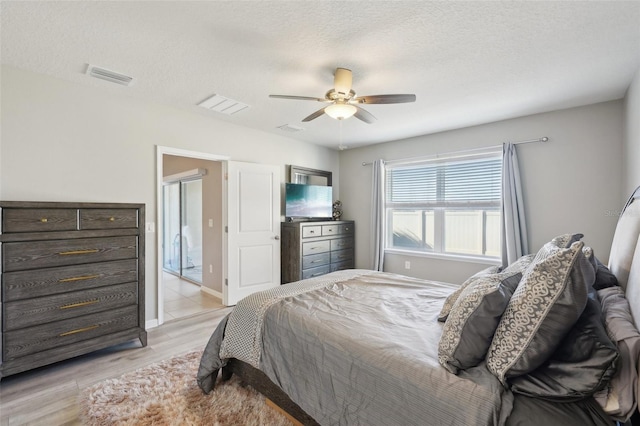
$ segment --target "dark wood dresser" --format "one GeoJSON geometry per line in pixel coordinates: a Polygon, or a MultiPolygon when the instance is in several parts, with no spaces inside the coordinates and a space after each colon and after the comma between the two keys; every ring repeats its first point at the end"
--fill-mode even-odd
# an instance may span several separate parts
{"type": "Polygon", "coordinates": [[[146,346],[144,298],[144,239],[145,204],[34,202],[0,201],[1,227],[0,239],[1,251],[1,290],[0,341],[1,349],[0,378],[138,338],[142,346],[146,346]]]}
{"type": "Polygon", "coordinates": [[[281,228],[282,240],[281,251],[282,284],[322,275],[339,270],[354,268],[354,238],[355,226],[354,221],[327,221],[325,222],[283,222],[281,228]]]}

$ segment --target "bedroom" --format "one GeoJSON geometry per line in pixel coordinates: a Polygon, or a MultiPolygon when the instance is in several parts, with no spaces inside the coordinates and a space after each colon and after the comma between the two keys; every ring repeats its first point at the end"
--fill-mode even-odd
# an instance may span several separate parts
{"type": "MultiPolygon", "coordinates": [[[[391,142],[338,151],[338,128],[333,121],[327,137],[331,147],[303,143],[284,134],[238,126],[231,120],[218,120],[216,115],[192,113],[195,107],[177,108],[154,99],[139,99],[123,89],[98,81],[87,84],[83,67],[92,60],[91,46],[84,47],[84,57],[73,57],[71,66],[61,58],[28,57],[16,64],[9,62],[9,54],[24,46],[21,41],[8,46],[8,40],[30,41],[29,28],[14,24],[15,32],[10,39],[5,32],[12,21],[10,2],[3,2],[2,81],[2,136],[0,140],[0,199],[8,200],[124,202],[145,203],[151,218],[156,210],[155,145],[229,156],[237,160],[281,165],[281,182],[285,180],[286,163],[332,171],[346,215],[358,223],[356,259],[357,267],[368,267],[368,199],[370,170],[360,164],[379,158],[403,158],[496,145],[506,141],[549,135],[549,144],[529,144],[521,148],[532,251],[558,233],[576,231],[588,233],[588,239],[600,257],[606,260],[617,217],[615,213],[640,180],[640,131],[638,127],[640,84],[638,49],[622,52],[623,73],[600,74],[616,90],[584,94],[544,112],[528,109],[527,102],[518,103],[517,114],[475,122],[423,136],[390,138],[391,142]],[[561,182],[546,172],[550,167],[573,179],[561,182]],[[54,77],[60,67],[67,69],[71,81],[54,77]],[[540,175],[545,179],[533,185],[540,175]]],[[[376,72],[391,74],[390,79],[371,83],[367,90],[418,92],[418,102],[431,96],[428,90],[404,85],[391,89],[391,81],[403,79],[402,74],[391,73],[404,63],[390,50],[383,52],[391,63],[379,67],[368,63],[367,53],[337,42],[299,69],[290,70],[287,80],[275,86],[266,81],[261,93],[321,94],[331,82],[331,69],[340,66],[364,67],[370,78],[376,78],[376,72]],[[295,81],[313,75],[314,81],[295,81]]],[[[388,258],[388,270],[420,277],[459,283],[483,266],[435,259],[418,259],[395,256],[388,258]],[[404,261],[411,260],[411,271],[404,270],[404,261]]],[[[147,262],[146,319],[151,326],[157,317],[156,265],[151,261],[147,262]]],[[[97,54],[96,64],[129,72],[124,65],[140,62],[142,56],[127,53],[127,31],[113,41],[120,46],[113,64],[101,63],[97,54]]],[[[269,103],[270,108],[284,108],[273,127],[289,122],[296,125],[308,112],[295,103],[286,105],[269,103]]],[[[170,39],[154,39],[151,65],[161,65],[162,49],[173,49],[170,39]]],[[[381,124],[395,121],[394,107],[410,113],[401,105],[372,109],[381,124]]],[[[21,12],[47,20],[59,15],[35,3],[21,12]]],[[[252,53],[262,46],[254,32],[234,42],[252,53]]],[[[344,141],[362,131],[363,123],[344,121],[344,141]]],[[[80,19],[103,19],[86,5],[79,10],[80,19]]],[[[218,89],[206,86],[193,96],[196,103],[218,89]]],[[[538,73],[558,64],[552,62],[532,60],[538,73]]],[[[638,29],[624,26],[634,37],[625,46],[637,47],[638,29]]],[[[147,253],[157,251],[154,234],[147,235],[147,253]]],[[[540,91],[548,93],[570,82],[565,79],[540,91]]],[[[619,23],[603,18],[602,28],[617,28],[619,23]]],[[[637,22],[637,7],[634,14],[627,14],[625,22],[637,22]]],[[[177,70],[189,76],[189,66],[185,61],[177,70]]],[[[237,68],[248,67],[242,58],[234,58],[237,68]]],[[[597,60],[589,50],[585,62],[597,60]]],[[[465,61],[478,60],[471,51],[465,61]]],[[[63,42],[72,32],[57,36],[63,42]]],[[[608,46],[597,46],[603,56],[608,46]]],[[[528,34],[534,34],[534,25],[527,27],[528,34]]],[[[602,22],[590,15],[589,23],[602,22]]],[[[535,25],[551,17],[541,16],[535,25]]],[[[117,15],[106,14],[106,18],[117,19],[117,15]]],[[[442,100],[445,105],[459,99],[442,100]]]]}

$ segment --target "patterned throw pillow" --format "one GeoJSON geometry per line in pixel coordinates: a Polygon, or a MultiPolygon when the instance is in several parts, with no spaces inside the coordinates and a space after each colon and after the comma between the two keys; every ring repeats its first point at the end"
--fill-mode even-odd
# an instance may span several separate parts
{"type": "Polygon", "coordinates": [[[569,248],[562,248],[564,239],[554,239],[540,249],[530,267],[526,270],[499,323],[487,354],[487,367],[505,386],[507,378],[525,374],[537,368],[555,351],[562,339],[577,321],[586,306],[587,290],[594,282],[595,276],[592,266],[585,257],[582,250],[584,243],[575,241],[569,248]]]}
{"type": "Polygon", "coordinates": [[[523,273],[528,267],[532,262],[536,254],[528,254],[521,257],[503,269],[502,272],[519,272],[523,273]]]}
{"type": "Polygon", "coordinates": [[[506,307],[522,276],[521,272],[508,272],[474,277],[462,292],[451,310],[444,326],[438,349],[438,357],[440,364],[452,373],[457,374],[458,370],[472,367],[478,365],[485,357],[495,330],[506,307]]]}
{"type": "Polygon", "coordinates": [[[448,296],[445,301],[440,313],[438,317],[438,321],[443,322],[446,320],[448,315],[456,301],[464,289],[477,277],[482,275],[493,274],[499,272],[501,268],[500,266],[492,266],[480,271],[473,275],[469,278],[455,291],[448,296]]]}

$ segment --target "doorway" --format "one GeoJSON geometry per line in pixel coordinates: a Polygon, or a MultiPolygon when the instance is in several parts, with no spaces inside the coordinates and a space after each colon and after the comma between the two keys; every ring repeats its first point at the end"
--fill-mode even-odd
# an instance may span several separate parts
{"type": "Polygon", "coordinates": [[[223,180],[221,161],[196,157],[179,151],[175,152],[164,152],[158,157],[162,177],[159,183],[159,206],[158,225],[160,247],[158,249],[158,321],[160,325],[166,321],[193,315],[209,310],[222,308],[222,253],[224,249],[222,230],[223,180]]]}
{"type": "Polygon", "coordinates": [[[203,240],[202,218],[203,206],[202,176],[206,174],[206,169],[195,169],[192,171],[188,171],[186,176],[175,177],[169,176],[164,179],[163,188],[163,230],[164,234],[163,249],[163,267],[164,271],[201,286],[203,282],[202,268],[203,264],[202,248],[203,240]]]}

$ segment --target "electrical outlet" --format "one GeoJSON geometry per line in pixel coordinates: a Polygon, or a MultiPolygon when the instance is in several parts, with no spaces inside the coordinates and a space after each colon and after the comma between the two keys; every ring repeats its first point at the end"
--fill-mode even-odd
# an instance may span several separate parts
{"type": "Polygon", "coordinates": [[[410,268],[411,270],[411,266],[410,261],[405,261],[405,266],[404,264],[405,269],[409,270],[410,268]]]}
{"type": "Polygon", "coordinates": [[[155,223],[153,222],[148,222],[145,227],[146,231],[146,232],[153,233],[155,232],[155,223]]]}
{"type": "Polygon", "coordinates": [[[208,225],[209,227],[213,227],[213,219],[209,219],[208,221],[208,225]]]}

